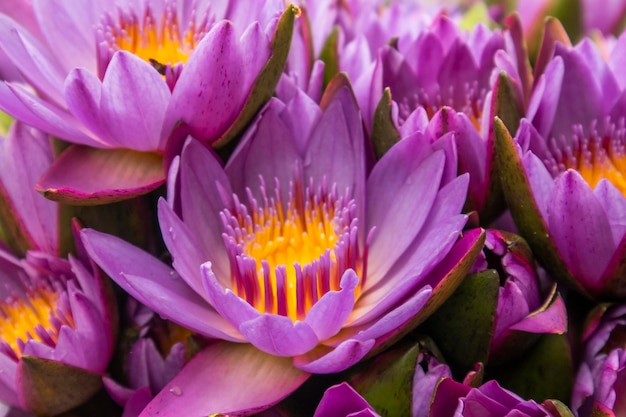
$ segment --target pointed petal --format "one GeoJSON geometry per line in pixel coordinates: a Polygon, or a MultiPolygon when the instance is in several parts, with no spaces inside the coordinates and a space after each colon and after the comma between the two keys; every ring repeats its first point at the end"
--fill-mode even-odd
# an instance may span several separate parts
{"type": "Polygon", "coordinates": [[[361,341],[353,339],[348,339],[332,349],[325,346],[320,346],[304,355],[298,356],[293,359],[293,363],[297,368],[307,372],[318,374],[334,373],[342,371],[355,364],[359,361],[371,350],[374,345],[375,341],[372,339],[365,341],[361,341]]]}
{"type": "Polygon", "coordinates": [[[272,356],[262,352],[250,345],[239,345],[221,342],[212,344],[194,356],[181,372],[166,386],[142,412],[141,417],[165,417],[185,415],[190,416],[221,414],[244,414],[268,408],[293,392],[308,379],[309,374],[293,367],[291,359],[272,356]]]}
{"type": "Polygon", "coordinates": [[[119,51],[114,54],[108,67],[102,83],[102,96],[101,109],[103,122],[109,129],[111,135],[120,146],[139,151],[164,151],[164,145],[161,141],[161,130],[166,109],[171,95],[169,89],[159,73],[147,63],[129,52],[119,51]]]}
{"type": "Polygon", "coordinates": [[[126,291],[139,301],[163,316],[183,326],[211,337],[216,337],[236,341],[242,340],[241,336],[198,295],[190,289],[187,285],[172,269],[145,252],[116,237],[107,235],[90,229],[85,229],[80,232],[82,240],[91,258],[115,281],[126,291]],[[123,258],[118,255],[124,253],[123,258]]]}
{"type": "Polygon", "coordinates": [[[592,191],[581,176],[576,171],[568,170],[556,180],[553,197],[548,207],[548,225],[554,243],[568,268],[576,278],[587,288],[593,291],[600,290],[596,286],[615,249],[612,239],[607,239],[607,236],[612,236],[607,217],[592,191]]]}

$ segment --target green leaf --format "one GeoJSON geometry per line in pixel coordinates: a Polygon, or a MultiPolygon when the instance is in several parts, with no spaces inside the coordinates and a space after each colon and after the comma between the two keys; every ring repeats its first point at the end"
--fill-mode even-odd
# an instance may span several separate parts
{"type": "Polygon", "coordinates": [[[319,59],[324,62],[324,76],[323,83],[325,88],[339,71],[338,40],[339,31],[336,26],[326,40],[321,50],[319,59]]]}
{"type": "Polygon", "coordinates": [[[420,344],[403,343],[385,352],[371,360],[361,364],[351,370],[352,375],[348,380],[351,386],[364,397],[367,401],[381,416],[388,417],[396,416],[401,417],[410,416],[412,408],[412,391],[413,379],[420,351],[420,344]]]}
{"type": "Polygon", "coordinates": [[[497,379],[503,387],[513,391],[524,398],[541,402],[547,399],[557,399],[564,402],[569,402],[573,383],[573,370],[569,343],[566,335],[545,334],[540,336],[537,343],[527,350],[525,354],[516,360],[508,363],[506,367],[500,367],[489,374],[488,378],[497,379]]]}
{"type": "Polygon", "coordinates": [[[300,17],[300,9],[291,3],[285,10],[278,21],[270,47],[272,51],[272,55],[260,73],[252,87],[245,104],[241,112],[237,118],[220,139],[214,142],[212,146],[215,148],[221,148],[225,146],[241,133],[264,104],[273,96],[275,88],[283,72],[287,59],[293,33],[295,18],[300,17]]]}
{"type": "Polygon", "coordinates": [[[421,327],[421,331],[430,335],[451,367],[457,370],[460,375],[464,375],[469,371],[473,370],[477,362],[486,363],[494,327],[499,288],[499,274],[494,270],[487,270],[482,272],[469,275],[452,295],[421,327]]]}
{"type": "Polygon", "coordinates": [[[384,91],[383,95],[376,108],[374,115],[372,126],[371,140],[376,159],[378,160],[396,143],[400,140],[400,136],[391,117],[392,102],[391,93],[388,86],[384,91]]]}
{"type": "Polygon", "coordinates": [[[85,402],[97,392],[102,386],[101,375],[52,360],[29,356],[23,356],[18,365],[18,379],[24,406],[33,414],[40,417],[54,416],[71,409],[85,402]]]}

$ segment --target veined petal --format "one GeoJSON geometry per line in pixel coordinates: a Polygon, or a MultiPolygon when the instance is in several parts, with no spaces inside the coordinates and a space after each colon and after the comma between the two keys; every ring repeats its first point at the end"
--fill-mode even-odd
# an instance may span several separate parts
{"type": "Polygon", "coordinates": [[[81,233],[81,237],[90,256],[108,275],[130,294],[145,305],[160,313],[164,317],[188,328],[211,337],[218,337],[228,340],[239,341],[240,337],[237,331],[220,316],[198,295],[190,289],[184,281],[170,268],[145,252],[118,238],[89,229],[83,229],[81,233]],[[180,314],[181,308],[185,310],[186,314],[180,314]],[[123,257],[118,255],[124,253],[123,257]]]}
{"type": "Polygon", "coordinates": [[[165,417],[185,415],[240,414],[260,411],[278,402],[294,391],[307,380],[310,375],[293,367],[290,359],[269,355],[248,344],[241,345],[219,342],[210,345],[193,357],[185,367],[154,399],[142,412],[141,417],[165,417]]]}
{"type": "Polygon", "coordinates": [[[548,226],[555,245],[571,273],[588,288],[595,288],[615,249],[612,239],[607,239],[612,233],[607,217],[592,191],[584,180],[576,171],[568,170],[556,180],[553,197],[550,202],[547,209],[548,219],[548,226]]]}
{"type": "Polygon", "coordinates": [[[79,145],[73,145],[57,158],[47,171],[41,178],[35,188],[51,200],[83,204],[99,204],[118,201],[145,194],[153,190],[165,182],[165,176],[162,165],[162,157],[156,153],[139,152],[128,149],[104,149],[92,148],[79,145]]]}
{"type": "Polygon", "coordinates": [[[342,328],[353,309],[355,301],[354,290],[358,283],[359,278],[353,270],[349,270],[344,273],[340,283],[341,291],[332,291],[325,294],[313,305],[307,314],[305,321],[314,331],[319,340],[324,340],[335,335],[342,328]]]}
{"type": "Polygon", "coordinates": [[[334,348],[331,348],[321,345],[305,354],[294,357],[293,362],[296,367],[304,371],[319,374],[333,373],[342,371],[355,364],[359,361],[371,350],[375,343],[373,339],[362,341],[353,339],[349,339],[342,342],[334,348]]]}
{"type": "Polygon", "coordinates": [[[294,322],[289,317],[266,313],[260,315],[256,318],[242,323],[239,327],[240,332],[251,344],[265,352],[273,355],[289,357],[303,354],[314,348],[320,341],[311,327],[305,322],[298,321],[294,322]]]}
{"type": "Polygon", "coordinates": [[[147,63],[129,52],[119,50],[113,57],[108,67],[102,83],[102,100],[101,104],[102,120],[108,127],[112,137],[123,147],[140,151],[163,151],[165,146],[161,138],[161,130],[166,110],[171,94],[166,84],[159,73],[147,63]]]}

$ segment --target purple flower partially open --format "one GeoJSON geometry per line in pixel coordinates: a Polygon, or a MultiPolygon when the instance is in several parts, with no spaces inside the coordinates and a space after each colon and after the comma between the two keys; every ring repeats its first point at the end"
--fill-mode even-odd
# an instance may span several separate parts
{"type": "Polygon", "coordinates": [[[564,302],[556,291],[556,285],[551,285],[543,270],[537,270],[529,246],[519,237],[509,233],[488,229],[486,232],[485,247],[473,271],[478,272],[494,268],[500,275],[500,285],[495,316],[494,328],[489,351],[489,364],[494,365],[517,358],[534,341],[537,334],[563,334],[567,329],[567,314],[564,302]]]}
{"type": "Polygon", "coordinates": [[[624,338],[626,326],[626,305],[620,304],[608,308],[604,306],[597,309],[593,317],[583,335],[584,350],[583,359],[578,369],[571,401],[572,409],[578,417],[588,417],[594,415],[621,416],[626,412],[626,343],[624,338]]]}
{"type": "Polygon", "coordinates": [[[519,44],[522,40],[512,35],[511,31],[491,30],[480,24],[470,31],[463,30],[450,17],[438,16],[423,30],[392,45],[380,47],[375,65],[365,85],[355,87],[368,125],[375,129],[374,120],[384,100],[384,92],[388,87],[391,97],[391,117],[401,138],[415,131],[431,130],[435,136],[453,132],[458,151],[459,173],[470,173],[467,209],[479,212],[481,224],[489,224],[503,209],[499,187],[493,175],[493,140],[491,127],[494,116],[499,113],[502,101],[520,115],[524,108],[524,93],[527,84],[526,59],[519,44]],[[503,87],[509,87],[506,101],[501,98],[503,87]]]}
{"type": "Polygon", "coordinates": [[[4,245],[0,245],[0,392],[0,401],[39,415],[55,415],[78,405],[94,394],[101,386],[100,379],[112,354],[116,319],[104,278],[95,265],[88,260],[81,245],[77,246],[77,255],[64,259],[58,257],[57,205],[43,198],[32,189],[38,173],[52,160],[47,136],[33,129],[17,123],[12,126],[8,138],[0,138],[0,204],[3,210],[3,221],[9,221],[9,244],[17,248],[18,256],[4,245]],[[64,384],[57,385],[59,379],[72,378],[64,384]],[[48,389],[43,389],[41,384],[51,384],[48,389]]]}
{"type": "Polygon", "coordinates": [[[555,410],[551,410],[531,400],[525,400],[513,393],[503,388],[494,380],[488,382],[477,388],[473,388],[446,377],[439,383],[430,409],[429,417],[489,417],[504,416],[557,417],[561,415],[555,410]]]}
{"type": "MultiPolygon", "coordinates": [[[[291,366],[308,373],[331,373],[345,369],[427,313],[424,306],[446,277],[468,270],[482,235],[477,230],[459,238],[467,217],[460,213],[467,188],[467,176],[455,177],[442,150],[434,150],[422,140],[401,141],[366,175],[366,149],[358,108],[350,90],[339,79],[330,86],[320,108],[302,92],[288,103],[272,100],[243,139],[225,167],[197,141],[189,140],[170,172],[170,198],[159,202],[159,220],[164,240],[173,258],[173,269],[121,240],[89,229],[82,234],[91,257],[130,294],[166,318],[206,336],[253,345],[269,355],[292,358],[291,366]]],[[[211,398],[194,401],[198,406],[209,407],[211,398]]],[[[193,381],[176,379],[173,383],[189,385],[193,381]]],[[[217,411],[204,408],[195,411],[204,413],[217,411]]]]}
{"type": "MultiPolygon", "coordinates": [[[[0,84],[0,108],[20,120],[76,145],[66,150],[39,182],[38,189],[52,199],[88,203],[115,201],[145,193],[164,183],[166,177],[162,159],[172,129],[182,123],[197,138],[210,143],[221,139],[245,112],[248,122],[265,100],[253,87],[269,62],[280,70],[286,56],[271,61],[275,53],[272,44],[278,19],[285,6],[281,1],[264,2],[262,7],[246,7],[242,2],[196,2],[185,0],[146,2],[123,1],[114,8],[107,1],[95,0],[83,2],[78,6],[72,2],[53,2],[34,0],[33,8],[41,38],[6,15],[0,14],[0,48],[20,71],[29,86],[8,82],[0,84]],[[254,109],[245,107],[253,94],[256,101],[254,109]]],[[[265,89],[273,90],[280,72],[263,79],[265,89]]],[[[296,9],[288,7],[285,13],[293,17],[296,9]]],[[[278,43],[286,43],[291,35],[287,34],[278,43]]]]}
{"type": "Polygon", "coordinates": [[[621,65],[626,55],[626,36],[621,36],[606,60],[590,39],[586,39],[574,47],[559,43],[553,46],[554,56],[544,62],[542,74],[536,82],[528,110],[528,120],[524,119],[516,136],[520,149],[516,150],[503,129],[497,128],[500,133],[498,154],[509,171],[505,176],[507,200],[521,235],[527,239],[537,257],[555,278],[561,279],[589,297],[596,299],[613,299],[626,297],[623,275],[626,253],[626,196],[625,163],[623,150],[626,140],[624,121],[626,114],[626,82],[621,65]]]}

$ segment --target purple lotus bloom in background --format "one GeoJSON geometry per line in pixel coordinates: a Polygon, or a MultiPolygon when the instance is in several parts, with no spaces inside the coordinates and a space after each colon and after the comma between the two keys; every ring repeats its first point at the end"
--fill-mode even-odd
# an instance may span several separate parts
{"type": "Polygon", "coordinates": [[[477,388],[473,388],[445,377],[438,385],[430,409],[429,417],[495,417],[500,416],[557,417],[561,415],[553,407],[541,405],[531,400],[525,400],[513,393],[503,388],[494,380],[488,382],[477,388]]]}
{"type": "Polygon", "coordinates": [[[314,417],[375,417],[380,416],[348,383],[344,382],[339,384],[332,386],[326,390],[319,404],[314,413],[314,417]]]}
{"type": "MultiPolygon", "coordinates": [[[[614,299],[626,296],[623,280],[623,265],[626,258],[626,178],[626,168],[623,149],[626,143],[626,128],[624,124],[626,113],[626,79],[621,65],[626,57],[626,36],[621,36],[606,60],[590,38],[573,47],[557,42],[553,47],[554,53],[551,59],[540,60],[541,76],[537,78],[527,113],[528,120],[524,119],[516,136],[522,154],[512,153],[505,163],[511,165],[521,165],[523,184],[509,183],[507,200],[521,234],[528,240],[536,255],[554,277],[565,281],[589,297],[596,299],[614,299]],[[522,198],[521,185],[530,193],[522,198]]],[[[512,142],[503,139],[503,155],[512,142]]]]}
{"type": "Polygon", "coordinates": [[[471,31],[462,30],[450,17],[438,16],[423,30],[413,37],[400,38],[396,47],[388,45],[379,50],[374,68],[367,84],[355,86],[368,126],[372,126],[375,113],[385,89],[389,88],[391,93],[393,122],[402,137],[414,131],[430,129],[437,135],[454,132],[459,158],[459,173],[470,172],[470,180],[467,209],[478,211],[481,215],[481,223],[488,224],[501,212],[503,207],[492,180],[493,154],[492,121],[498,110],[497,92],[500,87],[499,75],[502,71],[510,81],[511,90],[507,105],[520,112],[524,109],[524,93],[527,84],[526,59],[522,51],[519,36],[513,36],[510,31],[492,30],[481,24],[476,25],[471,31]]]}
{"type": "Polygon", "coordinates": [[[556,285],[550,285],[549,279],[542,270],[537,270],[530,249],[520,237],[509,233],[488,229],[486,232],[485,247],[472,272],[478,272],[490,269],[500,271],[500,285],[495,316],[495,323],[489,351],[489,364],[494,365],[518,358],[535,339],[532,335],[545,334],[563,334],[567,329],[567,314],[563,300],[556,291],[556,285]],[[524,333],[526,337],[520,337],[520,332],[524,333]]]}
{"type": "Polygon", "coordinates": [[[582,361],[578,369],[571,401],[572,409],[578,417],[588,417],[594,415],[621,416],[626,412],[626,344],[624,340],[624,331],[626,324],[626,306],[621,304],[610,307],[598,307],[593,317],[583,335],[584,348],[582,361]]]}
{"type": "MultiPolygon", "coordinates": [[[[456,177],[443,150],[435,150],[420,140],[403,140],[378,163],[366,178],[366,152],[361,119],[351,91],[339,78],[329,86],[320,108],[302,92],[288,103],[272,100],[242,140],[224,169],[216,158],[198,142],[190,139],[170,172],[170,195],[159,203],[159,220],[165,242],[173,258],[173,269],[118,238],[87,229],[82,236],[92,258],[129,293],[164,317],[203,335],[252,345],[272,356],[292,358],[288,366],[309,373],[332,373],[348,368],[397,333],[423,309],[432,291],[452,273],[481,239],[479,230],[459,237],[467,218],[460,213],[466,193],[467,176],[456,177]]],[[[181,400],[190,413],[235,412],[211,409],[214,398],[175,398],[161,392],[145,414],[154,413],[165,400],[174,408],[181,400]]],[[[185,377],[176,377],[171,384],[179,387],[196,385],[190,370],[185,377]]]]}
{"type": "MultiPolygon", "coordinates": [[[[246,7],[243,2],[197,3],[190,0],[146,2],[125,1],[113,8],[109,2],[95,0],[83,2],[78,6],[72,2],[51,3],[47,1],[35,0],[32,5],[38,25],[38,34],[18,24],[19,16],[0,15],[0,48],[18,69],[29,86],[7,82],[0,85],[0,107],[14,117],[73,144],[44,175],[37,188],[51,198],[85,203],[114,201],[145,193],[164,183],[166,177],[162,159],[171,130],[182,122],[195,137],[210,143],[220,139],[238,119],[248,99],[255,81],[274,53],[270,47],[279,15],[286,9],[282,1],[263,2],[263,7],[246,7]]],[[[278,75],[266,81],[271,90],[278,80],[278,75]]]]}
{"type": "Polygon", "coordinates": [[[15,122],[6,139],[0,139],[0,203],[3,207],[3,221],[10,221],[8,244],[26,252],[23,256],[17,256],[4,245],[0,245],[0,367],[0,401],[40,415],[55,415],[78,405],[93,395],[101,386],[100,378],[106,368],[113,349],[116,320],[114,310],[104,278],[95,265],[89,262],[81,245],[77,247],[78,255],[63,259],[58,257],[57,205],[37,194],[33,189],[34,181],[52,159],[48,136],[34,129],[15,122]],[[47,378],[51,377],[44,369],[52,371],[57,378],[72,378],[59,387],[47,378]],[[41,389],[41,383],[55,385],[47,390],[41,389]]]}

